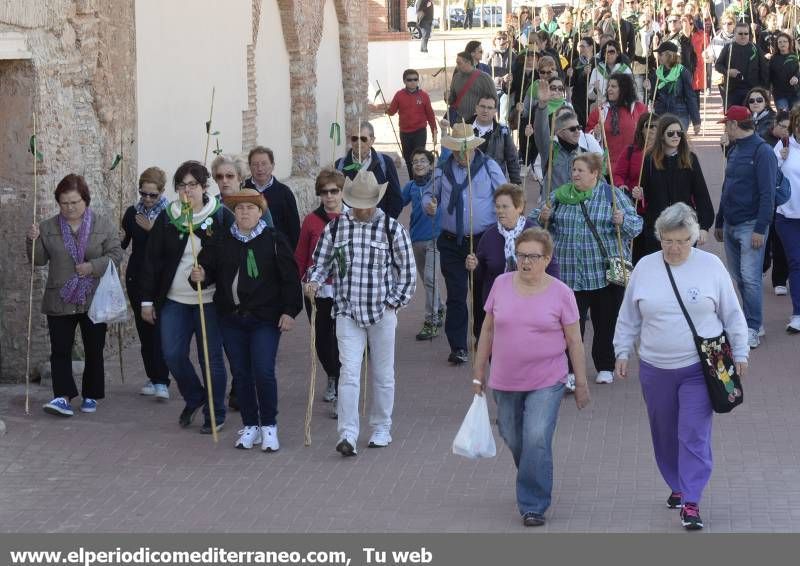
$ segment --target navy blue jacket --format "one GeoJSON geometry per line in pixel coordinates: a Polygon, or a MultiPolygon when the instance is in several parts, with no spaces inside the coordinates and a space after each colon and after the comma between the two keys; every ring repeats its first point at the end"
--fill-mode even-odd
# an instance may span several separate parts
{"type": "MultiPolygon", "coordinates": [[[[697,99],[692,86],[692,76],[685,66],[676,84],[674,93],[667,93],[667,87],[661,88],[660,85],[655,98],[654,111],[659,115],[663,115],[667,113],[673,114],[681,118],[688,118],[694,126],[701,124],[701,118],[697,99]]],[[[656,85],[655,74],[654,71],[651,75],[651,84],[656,85]]]]}
{"type": "Polygon", "coordinates": [[[777,159],[771,147],[756,134],[744,138],[738,139],[730,153],[728,158],[720,204],[715,224],[716,228],[722,228],[725,223],[736,225],[749,221],[756,220],[754,232],[763,235],[770,224],[774,209],[774,201],[778,168],[777,159]]]}

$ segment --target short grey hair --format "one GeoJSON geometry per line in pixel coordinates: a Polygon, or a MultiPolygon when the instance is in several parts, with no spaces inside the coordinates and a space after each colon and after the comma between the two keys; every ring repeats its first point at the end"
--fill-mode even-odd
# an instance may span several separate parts
{"type": "Polygon", "coordinates": [[[232,155],[220,154],[212,161],[211,168],[212,177],[216,174],[217,169],[221,166],[225,165],[229,165],[233,166],[239,177],[240,181],[246,179],[250,173],[248,164],[246,158],[242,155],[232,155]]]}
{"type": "Polygon", "coordinates": [[[699,237],[700,228],[695,211],[688,205],[682,202],[678,202],[670,206],[661,212],[655,223],[655,236],[660,242],[662,233],[685,229],[689,231],[692,246],[696,243],[699,237]]]}
{"type": "MultiPolygon", "coordinates": [[[[366,121],[362,121],[360,126],[362,130],[366,129],[370,132],[370,137],[375,137],[374,127],[373,126],[370,122],[366,121]]],[[[359,134],[360,136],[360,131],[359,134]]]]}
{"type": "Polygon", "coordinates": [[[579,120],[575,112],[570,110],[566,110],[555,117],[555,130],[558,131],[562,130],[567,123],[573,120],[579,120]]]}

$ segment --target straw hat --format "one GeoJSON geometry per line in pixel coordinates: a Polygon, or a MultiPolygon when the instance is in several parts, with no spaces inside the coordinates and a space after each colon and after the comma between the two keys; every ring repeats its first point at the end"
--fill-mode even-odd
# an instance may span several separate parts
{"type": "Polygon", "coordinates": [[[254,204],[259,207],[262,213],[263,214],[267,208],[267,203],[263,195],[255,189],[245,188],[237,192],[223,197],[223,202],[230,210],[234,210],[237,204],[248,202],[254,204]]]}
{"type": "Polygon", "coordinates": [[[452,126],[450,135],[442,135],[441,146],[447,148],[453,151],[468,151],[476,148],[485,142],[485,139],[476,136],[471,124],[457,123],[452,126]]]}
{"type": "Polygon", "coordinates": [[[388,182],[382,184],[378,184],[374,174],[366,169],[360,169],[357,173],[354,179],[346,178],[343,189],[343,199],[350,207],[358,209],[369,209],[375,207],[384,195],[388,182]]]}

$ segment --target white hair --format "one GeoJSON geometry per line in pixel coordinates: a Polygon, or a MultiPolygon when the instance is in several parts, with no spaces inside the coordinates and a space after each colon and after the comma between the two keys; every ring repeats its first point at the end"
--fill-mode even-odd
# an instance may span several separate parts
{"type": "Polygon", "coordinates": [[[242,155],[234,155],[220,154],[211,162],[211,169],[212,177],[216,172],[217,168],[223,165],[229,165],[233,167],[237,173],[241,181],[247,178],[250,173],[246,158],[242,155]]]}
{"type": "Polygon", "coordinates": [[[662,233],[665,233],[685,229],[689,231],[692,246],[698,241],[700,228],[695,211],[689,206],[681,201],[670,206],[661,212],[655,223],[655,236],[660,242],[662,233]]]}

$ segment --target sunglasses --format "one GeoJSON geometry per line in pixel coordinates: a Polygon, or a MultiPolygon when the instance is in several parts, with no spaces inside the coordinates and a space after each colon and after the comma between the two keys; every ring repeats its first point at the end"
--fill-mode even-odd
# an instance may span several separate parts
{"type": "Polygon", "coordinates": [[[229,180],[235,179],[237,175],[233,173],[221,173],[216,175],[215,174],[214,178],[216,181],[220,181],[226,179],[231,179],[229,180]]]}
{"type": "Polygon", "coordinates": [[[413,78],[407,78],[406,77],[405,82],[418,82],[419,80],[419,78],[417,77],[413,78]]]}
{"type": "Polygon", "coordinates": [[[674,130],[670,131],[665,131],[665,135],[669,138],[678,137],[683,137],[684,132],[679,130],[674,130]]]}
{"type": "Polygon", "coordinates": [[[155,199],[159,197],[161,195],[158,193],[150,193],[143,191],[139,191],[139,193],[142,198],[146,198],[155,199]]]}
{"type": "Polygon", "coordinates": [[[575,125],[575,126],[566,127],[561,131],[568,131],[574,133],[580,130],[580,126],[579,125],[575,125]]]}
{"type": "Polygon", "coordinates": [[[764,103],[765,101],[765,99],[760,97],[758,98],[749,98],[748,102],[749,104],[760,103],[764,103]]]}
{"type": "Polygon", "coordinates": [[[336,188],[337,189],[327,189],[329,190],[322,189],[319,191],[321,196],[322,195],[335,195],[340,193],[340,189],[336,188]]]}
{"type": "Polygon", "coordinates": [[[749,32],[737,32],[736,35],[739,36],[749,36],[749,32]]]}
{"type": "Polygon", "coordinates": [[[670,19],[669,18],[668,23],[676,23],[680,21],[679,19],[670,19]]]}
{"type": "Polygon", "coordinates": [[[608,55],[614,55],[618,53],[616,52],[618,51],[609,49],[609,50],[606,51],[607,56],[608,55]]]}
{"type": "Polygon", "coordinates": [[[350,137],[352,143],[356,143],[360,140],[363,143],[367,143],[370,139],[366,136],[351,136],[351,139],[350,137]]]}

